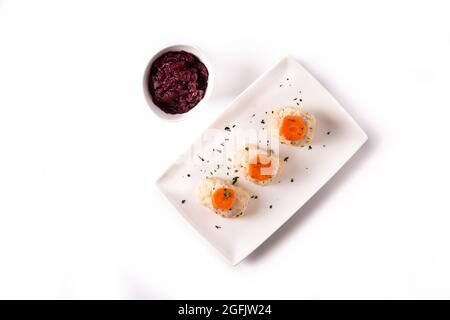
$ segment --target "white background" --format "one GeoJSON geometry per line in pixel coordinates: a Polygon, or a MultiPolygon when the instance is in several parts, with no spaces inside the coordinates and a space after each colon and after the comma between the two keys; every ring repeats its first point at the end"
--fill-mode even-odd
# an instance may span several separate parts
{"type": "Polygon", "coordinates": [[[397,298],[450,298],[450,155],[450,8],[445,1],[328,1],[274,1],[270,2],[226,1],[0,1],[0,298],[397,298]],[[288,53],[299,59],[331,92],[369,135],[369,141],[352,159],[306,206],[251,256],[235,268],[229,265],[175,210],[156,189],[155,180],[192,140],[224,110],[229,102],[264,71],[288,53]],[[198,116],[180,123],[166,123],[155,116],[145,103],[141,86],[142,75],[148,59],[165,44],[185,42],[196,44],[208,54],[216,70],[216,88],[208,107],[198,116]]]}

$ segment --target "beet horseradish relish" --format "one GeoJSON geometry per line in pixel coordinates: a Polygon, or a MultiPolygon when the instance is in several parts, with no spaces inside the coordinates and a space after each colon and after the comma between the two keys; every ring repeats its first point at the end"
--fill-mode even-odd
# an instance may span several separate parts
{"type": "Polygon", "coordinates": [[[151,66],[148,82],[149,89],[153,102],[163,111],[170,114],[177,114],[186,113],[198,104],[204,96],[208,83],[208,71],[204,64],[194,55],[185,51],[171,51],[165,53],[155,60],[151,66]]]}

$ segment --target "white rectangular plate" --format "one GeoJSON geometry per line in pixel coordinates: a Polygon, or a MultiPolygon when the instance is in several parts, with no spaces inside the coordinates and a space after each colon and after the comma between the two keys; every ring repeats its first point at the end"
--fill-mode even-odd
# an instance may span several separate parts
{"type": "Polygon", "coordinates": [[[222,150],[218,140],[208,141],[208,132],[198,139],[157,181],[157,185],[170,202],[194,227],[203,236],[233,264],[237,264],[250,254],[304,205],[349,159],[367,141],[367,135],[332,96],[305,68],[292,58],[285,58],[259,78],[238,97],[230,105],[205,132],[217,129],[231,135],[235,132],[245,133],[246,128],[261,129],[273,110],[283,106],[296,106],[315,115],[317,122],[317,127],[311,148],[299,148],[281,145],[279,149],[281,160],[288,157],[283,174],[270,185],[262,187],[251,183],[240,177],[237,183],[259,198],[250,200],[247,213],[238,219],[226,219],[212,213],[196,201],[195,190],[203,177],[213,175],[230,179],[238,174],[226,168],[231,162],[217,169],[216,156],[228,159],[229,155],[218,153],[217,149],[222,150]],[[231,132],[223,130],[228,126],[231,132]],[[197,148],[202,144],[202,150],[197,148]]]}

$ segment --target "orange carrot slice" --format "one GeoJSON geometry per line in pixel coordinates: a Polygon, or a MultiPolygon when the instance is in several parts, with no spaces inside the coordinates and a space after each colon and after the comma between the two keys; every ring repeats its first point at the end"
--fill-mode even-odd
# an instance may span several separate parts
{"type": "Polygon", "coordinates": [[[261,154],[256,156],[256,158],[249,162],[248,171],[248,175],[252,178],[259,181],[263,181],[268,179],[272,177],[271,172],[271,158],[261,154]]]}
{"type": "Polygon", "coordinates": [[[304,137],[306,133],[306,125],[300,116],[294,116],[290,115],[285,117],[284,118],[280,127],[280,134],[287,140],[292,141],[296,141],[304,137]]]}
{"type": "Polygon", "coordinates": [[[212,204],[215,209],[224,209],[226,210],[231,208],[235,201],[235,193],[233,189],[227,188],[219,188],[213,193],[212,198],[212,204]]]}

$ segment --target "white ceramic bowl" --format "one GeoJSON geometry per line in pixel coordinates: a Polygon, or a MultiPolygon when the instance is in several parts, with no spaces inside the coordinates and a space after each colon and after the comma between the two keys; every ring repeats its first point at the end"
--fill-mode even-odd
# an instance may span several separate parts
{"type": "Polygon", "coordinates": [[[145,98],[152,111],[159,117],[165,120],[172,121],[179,121],[190,117],[196,114],[205,107],[212,93],[214,82],[214,74],[212,66],[209,60],[203,52],[199,48],[188,45],[173,45],[164,48],[155,54],[148,63],[144,73],[143,86],[145,98]],[[178,114],[171,114],[163,112],[153,101],[148,86],[148,80],[151,67],[154,61],[163,54],[170,51],[185,51],[193,54],[198,57],[201,62],[205,65],[208,71],[208,84],[203,99],[194,107],[186,113],[178,114]]]}

